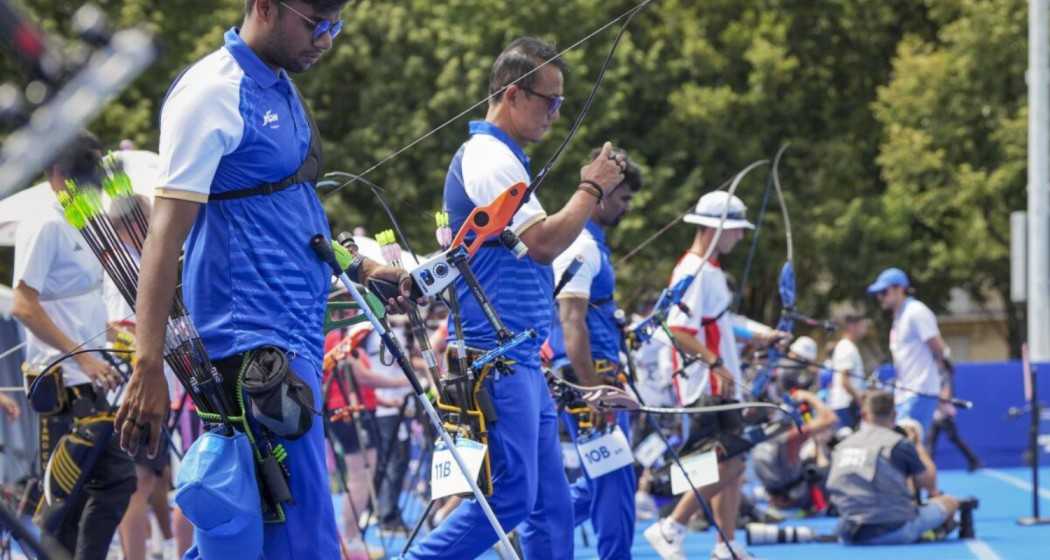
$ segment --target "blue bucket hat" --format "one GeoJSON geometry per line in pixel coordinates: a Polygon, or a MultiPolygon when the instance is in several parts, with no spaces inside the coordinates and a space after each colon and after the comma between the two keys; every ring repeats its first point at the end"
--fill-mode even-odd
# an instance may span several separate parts
{"type": "Polygon", "coordinates": [[[867,294],[875,294],[884,290],[892,286],[900,286],[904,288],[910,287],[909,280],[907,274],[899,268],[887,268],[880,273],[876,279],[867,289],[867,294]]]}
{"type": "Polygon", "coordinates": [[[255,475],[255,468],[252,448],[245,434],[238,432],[231,436],[206,431],[188,450],[177,474],[175,501],[194,527],[194,547],[187,552],[185,558],[219,559],[224,558],[258,559],[262,557],[263,543],[263,523],[261,501],[255,475]]]}

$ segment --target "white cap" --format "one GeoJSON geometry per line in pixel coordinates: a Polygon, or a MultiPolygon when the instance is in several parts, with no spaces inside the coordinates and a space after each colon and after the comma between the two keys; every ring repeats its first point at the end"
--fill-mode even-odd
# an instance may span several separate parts
{"type": "Polygon", "coordinates": [[[734,195],[729,195],[728,191],[715,191],[702,195],[693,211],[685,216],[684,222],[715,228],[719,226],[723,212],[726,212],[726,218],[722,229],[754,229],[754,225],[746,220],[746,205],[734,195]]]}
{"type": "Polygon", "coordinates": [[[792,343],[789,349],[791,353],[800,358],[811,363],[816,361],[817,357],[818,347],[815,340],[807,336],[800,336],[792,343]]]}

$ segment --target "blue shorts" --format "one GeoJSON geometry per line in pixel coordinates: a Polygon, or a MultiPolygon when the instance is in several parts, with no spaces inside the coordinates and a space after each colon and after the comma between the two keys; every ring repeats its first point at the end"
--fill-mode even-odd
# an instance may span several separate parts
{"type": "Polygon", "coordinates": [[[947,512],[939,503],[931,502],[919,508],[918,515],[903,526],[895,530],[858,544],[875,545],[909,544],[918,542],[925,532],[941,526],[947,519],[947,512]]]}
{"type": "Polygon", "coordinates": [[[912,395],[907,398],[896,405],[897,420],[899,421],[905,418],[913,419],[923,427],[923,435],[928,434],[933,422],[933,417],[939,403],[937,399],[912,395]]]}

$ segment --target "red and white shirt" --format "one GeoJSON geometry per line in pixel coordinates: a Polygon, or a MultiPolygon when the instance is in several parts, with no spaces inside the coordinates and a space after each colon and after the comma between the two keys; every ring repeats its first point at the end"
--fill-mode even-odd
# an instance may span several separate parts
{"type": "MultiPolygon", "coordinates": [[[[709,395],[739,398],[741,385],[741,368],[732,323],[732,313],[728,311],[732,301],[732,295],[724,273],[717,260],[711,259],[703,267],[682,298],[682,302],[689,310],[688,314],[677,307],[673,307],[668,318],[668,324],[672,330],[691,334],[713,352],[722,358],[725,367],[735,378],[735,389],[732,395],[723,395],[724,381],[709,372],[705,364],[696,362],[671,380],[680,405],[685,406],[691,404],[702,395],[709,395]]],[[[673,285],[686,275],[695,273],[701,262],[701,256],[689,251],[681,258],[673,271],[670,284],[673,285]]],[[[669,375],[679,369],[682,363],[681,357],[669,343],[660,352],[660,368],[669,375]]]]}

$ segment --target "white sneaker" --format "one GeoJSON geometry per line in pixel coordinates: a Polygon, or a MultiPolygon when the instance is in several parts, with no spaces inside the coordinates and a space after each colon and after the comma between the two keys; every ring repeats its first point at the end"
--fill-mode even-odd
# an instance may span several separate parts
{"type": "Polygon", "coordinates": [[[710,558],[712,560],[733,560],[733,553],[735,553],[737,560],[759,560],[753,556],[749,552],[743,545],[733,542],[728,546],[723,542],[719,541],[713,549],[710,558]],[[732,552],[729,551],[731,546],[732,552]]]}
{"type": "Polygon", "coordinates": [[[663,560],[687,560],[684,551],[684,542],[687,530],[684,526],[669,519],[657,521],[645,530],[643,534],[651,546],[663,560]]]}
{"type": "Polygon", "coordinates": [[[656,505],[655,500],[648,492],[637,492],[635,495],[635,508],[636,518],[642,520],[656,519],[658,515],[658,509],[656,505]]]}

